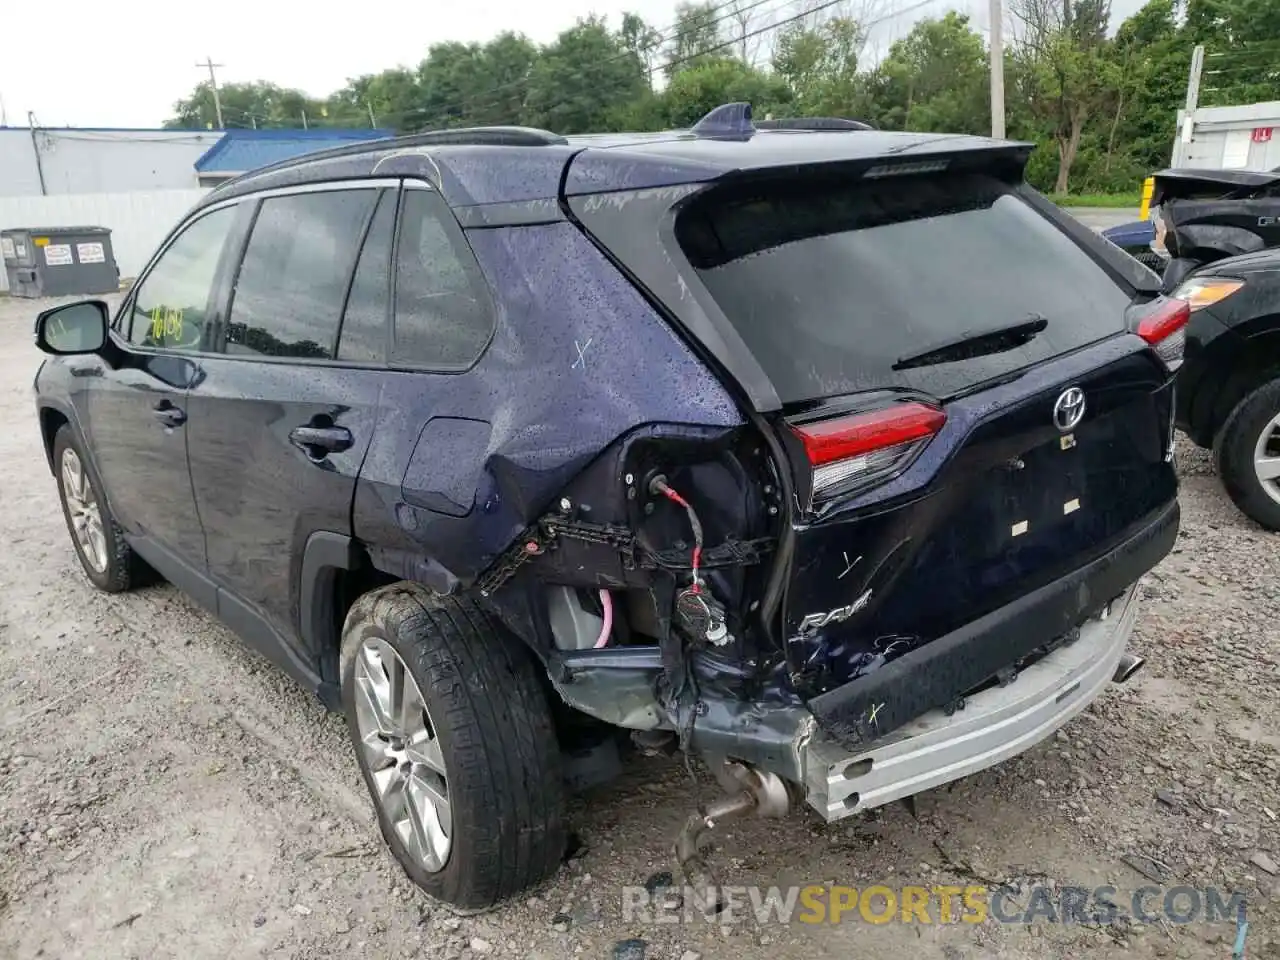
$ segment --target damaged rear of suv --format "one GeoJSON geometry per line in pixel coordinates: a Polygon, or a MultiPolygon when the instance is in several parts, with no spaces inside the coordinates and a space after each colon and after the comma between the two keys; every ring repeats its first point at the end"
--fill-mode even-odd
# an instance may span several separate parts
{"type": "MultiPolygon", "coordinates": [[[[785,809],[778,797],[800,797],[831,821],[985,768],[1038,742],[1142,662],[1124,651],[1136,611],[1135,582],[1171,549],[1179,523],[1172,455],[1172,374],[1180,362],[1187,305],[1160,296],[1156,278],[1073,223],[1021,181],[1027,147],[966,138],[896,137],[877,151],[857,149],[853,134],[766,139],[760,135],[621,146],[635,190],[592,191],[598,159],[587,154],[568,170],[565,203],[574,218],[733,391],[745,420],[730,430],[653,424],[611,446],[514,550],[497,583],[517,567],[546,593],[550,676],[562,698],[581,711],[636,730],[661,730],[716,765],[732,796],[714,814],[785,809]],[[708,182],[660,183],[678,157],[734,167],[708,182]]],[[[694,817],[678,848],[690,880],[702,875],[694,817]]]]}
{"type": "MultiPolygon", "coordinates": [[[[746,105],[726,105],[686,132],[568,138],[527,130],[448,131],[318,155],[247,176],[215,191],[204,205],[230,224],[227,246],[207,260],[214,287],[178,393],[155,408],[167,437],[183,429],[195,505],[189,542],[208,546],[199,578],[159,547],[164,525],[135,518],[99,463],[121,410],[82,431],[59,413],[78,404],[56,356],[37,377],[41,418],[82,562],[102,589],[124,589],[134,553],[205,600],[246,637],[344,712],[385,839],[415,883],[458,906],[485,907],[548,875],[564,852],[563,745],[585,725],[627,731],[643,748],[677,747],[708,762],[727,795],[691,817],[675,848],[689,881],[712,886],[697,833],[730,814],[781,815],[804,803],[832,821],[988,767],[1040,741],[1142,661],[1124,650],[1137,610],[1136,582],[1172,548],[1179,519],[1172,457],[1173,373],[1181,362],[1188,305],[1161,295],[1157,277],[1051,205],[1022,181],[1030,146],[970,137],[883,133],[833,121],[791,121],[756,130],[746,105]],[[274,308],[269,288],[234,322],[259,227],[275,201],[373,189],[355,246],[330,348],[313,336],[304,362],[282,354],[291,344],[254,332],[274,308]],[[91,563],[79,536],[83,513],[95,515],[103,565],[91,563]],[[415,367],[412,350],[439,340],[449,363],[415,367]],[[349,331],[362,331],[360,359],[343,364],[349,331]],[[261,428],[249,419],[255,390],[267,397],[261,428]],[[254,451],[214,477],[237,443],[254,451]],[[215,508],[243,485],[239,514],[215,508]],[[270,364],[242,362],[255,351],[276,353],[270,364]],[[268,587],[287,572],[288,598],[268,587]]],[[[52,354],[100,354],[105,378],[159,376],[162,345],[129,343],[129,301],[107,335],[85,329],[59,346],[76,314],[42,315],[36,341],[52,354]]],[[[165,324],[186,322],[165,303],[165,324]]]]}

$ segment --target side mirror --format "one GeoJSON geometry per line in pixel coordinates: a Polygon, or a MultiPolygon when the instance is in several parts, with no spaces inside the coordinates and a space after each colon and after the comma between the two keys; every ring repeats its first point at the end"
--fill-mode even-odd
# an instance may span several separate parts
{"type": "Polygon", "coordinates": [[[105,302],[98,300],[76,302],[52,308],[38,315],[35,326],[35,343],[38,348],[51,355],[69,355],[92,354],[99,352],[106,343],[109,320],[109,308],[105,302]]]}

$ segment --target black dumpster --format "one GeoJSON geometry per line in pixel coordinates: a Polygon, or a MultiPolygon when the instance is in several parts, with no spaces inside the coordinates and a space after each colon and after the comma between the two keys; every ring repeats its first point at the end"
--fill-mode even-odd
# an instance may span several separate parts
{"type": "Polygon", "coordinates": [[[0,231],[0,246],[11,295],[28,298],[106,293],[119,290],[119,273],[112,249],[110,229],[83,225],[79,227],[16,228],[0,231]]]}

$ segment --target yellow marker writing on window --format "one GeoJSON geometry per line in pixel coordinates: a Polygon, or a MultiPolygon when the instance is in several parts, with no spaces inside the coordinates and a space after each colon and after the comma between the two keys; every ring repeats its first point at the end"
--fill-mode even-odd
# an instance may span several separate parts
{"type": "Polygon", "coordinates": [[[183,338],[183,310],[156,306],[150,313],[150,338],[157,343],[166,342],[180,342],[183,338]]]}

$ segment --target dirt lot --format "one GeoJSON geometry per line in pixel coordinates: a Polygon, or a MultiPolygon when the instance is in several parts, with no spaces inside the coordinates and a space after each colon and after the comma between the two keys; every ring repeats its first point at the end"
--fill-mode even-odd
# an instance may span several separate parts
{"type": "MultiPolygon", "coordinates": [[[[91,590],[74,558],[40,446],[31,385],[40,358],[30,343],[31,303],[0,299],[0,540],[6,546],[0,570],[0,958],[319,957],[735,958],[892,957],[946,958],[1100,957],[1231,957],[1236,922],[1061,924],[761,924],[750,918],[722,925],[623,922],[621,889],[669,868],[668,844],[696,798],[681,765],[670,759],[645,760],[622,781],[575,801],[571,816],[586,848],[546,888],[485,916],[457,917],[415,892],[383,851],[341,722],[167,585],[113,598],[91,590]]],[[[1115,885],[1122,907],[1135,887],[1154,882],[1243,891],[1248,900],[1247,956],[1280,958],[1280,704],[1280,540],[1243,521],[1220,491],[1204,457],[1182,449],[1184,528],[1175,553],[1150,577],[1134,647],[1150,664],[1128,687],[1113,689],[1052,740],[1003,766],[919,798],[915,817],[901,805],[827,828],[813,815],[725,826],[712,856],[731,884],[959,884],[1007,880],[1044,887],[1115,885]]]]}

